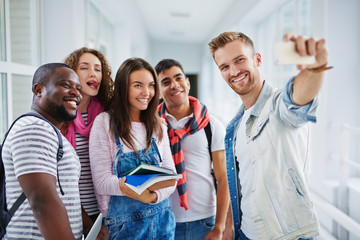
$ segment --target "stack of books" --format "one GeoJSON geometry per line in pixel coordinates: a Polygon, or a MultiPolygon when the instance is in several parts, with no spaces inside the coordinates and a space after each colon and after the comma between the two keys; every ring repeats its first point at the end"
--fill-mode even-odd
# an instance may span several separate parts
{"type": "Polygon", "coordinates": [[[158,166],[148,164],[144,163],[140,163],[138,166],[131,170],[126,173],[126,180],[125,184],[139,195],[146,189],[152,191],[163,188],[170,187],[175,185],[177,180],[182,178],[182,175],[174,173],[173,170],[166,168],[158,166]]]}

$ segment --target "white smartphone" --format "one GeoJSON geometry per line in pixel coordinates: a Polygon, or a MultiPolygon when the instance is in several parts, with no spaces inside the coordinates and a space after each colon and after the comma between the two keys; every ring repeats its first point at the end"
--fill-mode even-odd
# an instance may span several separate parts
{"type": "Polygon", "coordinates": [[[295,43],[291,41],[287,42],[284,42],[276,43],[273,48],[273,55],[274,63],[279,65],[283,65],[288,64],[288,65],[293,64],[303,64],[305,65],[310,64],[314,64],[315,62],[315,57],[313,56],[301,56],[295,49],[295,43]]]}

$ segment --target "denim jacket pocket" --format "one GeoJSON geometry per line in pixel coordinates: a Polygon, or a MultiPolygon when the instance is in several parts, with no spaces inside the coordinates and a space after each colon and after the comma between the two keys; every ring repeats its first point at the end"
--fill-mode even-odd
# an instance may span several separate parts
{"type": "Polygon", "coordinates": [[[251,126],[251,130],[249,140],[253,141],[255,138],[259,136],[259,135],[267,124],[269,120],[272,109],[272,97],[270,97],[265,104],[261,113],[255,120],[251,126]]]}
{"type": "Polygon", "coordinates": [[[299,179],[294,169],[290,168],[288,171],[291,179],[295,186],[295,188],[298,194],[302,197],[308,198],[308,196],[304,188],[299,180],[299,179]]]}
{"type": "Polygon", "coordinates": [[[266,118],[256,120],[251,130],[251,133],[249,137],[249,141],[253,141],[256,137],[257,138],[264,128],[269,120],[269,116],[267,114],[266,118]]]}

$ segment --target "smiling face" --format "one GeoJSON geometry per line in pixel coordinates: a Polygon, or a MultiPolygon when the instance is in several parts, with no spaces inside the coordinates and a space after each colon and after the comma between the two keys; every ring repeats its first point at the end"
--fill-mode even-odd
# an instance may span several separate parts
{"type": "Polygon", "coordinates": [[[40,92],[36,92],[40,98],[39,104],[41,108],[59,122],[69,121],[73,120],[76,116],[76,112],[79,106],[82,97],[80,93],[81,87],[79,79],[76,73],[72,70],[68,68],[62,67],[55,70],[46,86],[42,86],[40,92]]]}
{"type": "Polygon", "coordinates": [[[155,81],[151,72],[145,69],[141,69],[135,71],[130,74],[129,78],[129,82],[128,99],[130,106],[130,113],[132,121],[140,121],[140,112],[147,109],[150,102],[155,94],[155,81]]]}
{"type": "Polygon", "coordinates": [[[160,94],[164,99],[166,103],[167,108],[180,107],[189,104],[188,96],[190,88],[190,83],[188,78],[186,78],[184,74],[180,68],[176,66],[172,66],[171,68],[163,70],[162,72],[159,72],[158,76],[160,83],[160,94]]]}
{"type": "Polygon", "coordinates": [[[102,78],[102,68],[100,60],[94,55],[91,53],[85,53],[80,56],[78,64],[76,69],[76,73],[78,74],[82,88],[82,94],[85,98],[88,97],[95,96],[98,94],[102,78]]]}
{"type": "Polygon", "coordinates": [[[235,40],[228,43],[225,46],[218,49],[214,52],[214,59],[220,71],[223,78],[230,87],[241,97],[245,96],[254,92],[258,92],[262,86],[262,82],[260,76],[259,68],[261,64],[261,58],[260,54],[253,52],[252,48],[251,48],[240,40],[235,40]]]}

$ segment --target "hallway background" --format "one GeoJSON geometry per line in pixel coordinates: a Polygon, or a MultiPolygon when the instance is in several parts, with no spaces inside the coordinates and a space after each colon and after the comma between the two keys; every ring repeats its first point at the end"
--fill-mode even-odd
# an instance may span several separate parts
{"type": "Polygon", "coordinates": [[[38,0],[0,0],[0,134],[1,140],[11,122],[22,113],[29,111],[32,99],[31,86],[32,76],[37,67],[44,63],[63,61],[66,56],[75,49],[85,46],[101,50],[109,61],[114,75],[122,62],[129,57],[142,57],[154,65],[163,58],[173,58],[181,62],[187,75],[192,76],[192,94],[206,104],[210,111],[226,125],[241,104],[240,98],[225,84],[209,53],[207,44],[212,38],[225,31],[242,31],[254,40],[256,50],[262,55],[263,63],[261,70],[263,78],[278,87],[283,87],[288,78],[297,73],[295,66],[277,66],[272,63],[272,46],[281,40],[284,33],[291,31],[297,34],[326,38],[330,54],[329,65],[334,66],[333,70],[327,72],[325,82],[320,94],[321,102],[318,112],[317,124],[312,125],[312,172],[310,178],[310,186],[322,227],[321,239],[360,240],[360,140],[360,97],[358,93],[360,85],[357,75],[360,65],[360,1],[356,0],[184,0],[38,0]]]}

